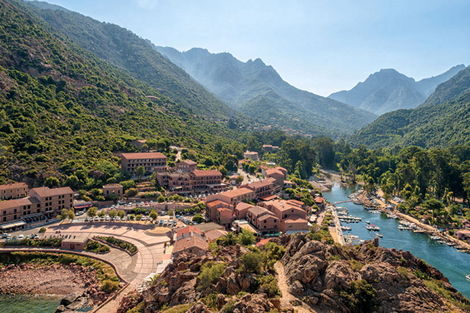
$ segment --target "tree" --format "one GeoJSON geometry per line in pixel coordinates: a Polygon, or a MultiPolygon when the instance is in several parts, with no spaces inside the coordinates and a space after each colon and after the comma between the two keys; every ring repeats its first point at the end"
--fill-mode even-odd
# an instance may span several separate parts
{"type": "Polygon", "coordinates": [[[44,183],[47,187],[51,188],[58,187],[60,184],[60,182],[58,178],[53,176],[49,176],[51,177],[47,177],[44,183]]]}
{"type": "Polygon", "coordinates": [[[75,217],[75,213],[73,209],[69,209],[71,210],[68,210],[68,217],[72,222],[75,217]]]}
{"type": "Polygon", "coordinates": [[[203,223],[205,220],[203,216],[201,215],[203,214],[198,213],[194,215],[192,219],[193,222],[198,223],[203,223]]]}
{"type": "Polygon", "coordinates": [[[145,168],[143,166],[139,166],[138,168],[137,166],[136,173],[136,174],[139,180],[145,175],[145,168]]]}
{"type": "Polygon", "coordinates": [[[119,210],[117,213],[117,214],[119,217],[119,218],[123,219],[126,214],[127,213],[123,210],[119,210]]]}
{"type": "Polygon", "coordinates": [[[98,217],[103,218],[105,216],[105,212],[102,210],[100,210],[97,214],[98,217]]]}
{"type": "Polygon", "coordinates": [[[143,215],[141,214],[137,214],[135,218],[136,218],[137,221],[140,221],[142,219],[143,215]]]}
{"type": "Polygon", "coordinates": [[[157,219],[158,215],[157,211],[154,209],[150,212],[149,216],[152,220],[153,221],[157,219]]]}
{"type": "Polygon", "coordinates": [[[96,207],[90,207],[87,211],[87,216],[92,218],[96,216],[97,215],[97,211],[98,211],[96,207]]]}
{"type": "Polygon", "coordinates": [[[262,255],[258,252],[248,252],[241,257],[241,262],[243,271],[250,273],[258,273],[261,271],[262,265],[262,259],[263,259],[262,255]]]}
{"type": "Polygon", "coordinates": [[[246,246],[254,244],[256,242],[256,238],[254,234],[251,232],[247,230],[242,230],[242,231],[238,236],[238,242],[241,244],[246,246]]]}
{"type": "Polygon", "coordinates": [[[131,188],[127,190],[126,193],[126,197],[132,197],[136,196],[138,192],[137,189],[133,188],[131,188]]]}
{"type": "Polygon", "coordinates": [[[117,213],[118,213],[116,209],[111,209],[108,213],[108,214],[110,217],[110,218],[114,220],[117,215],[117,213]]]}

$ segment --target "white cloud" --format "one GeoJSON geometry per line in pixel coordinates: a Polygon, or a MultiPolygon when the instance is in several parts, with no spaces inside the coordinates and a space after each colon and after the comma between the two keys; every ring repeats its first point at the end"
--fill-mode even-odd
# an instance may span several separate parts
{"type": "Polygon", "coordinates": [[[144,9],[150,10],[154,9],[157,5],[159,1],[160,0],[134,0],[137,2],[138,6],[144,9]]]}

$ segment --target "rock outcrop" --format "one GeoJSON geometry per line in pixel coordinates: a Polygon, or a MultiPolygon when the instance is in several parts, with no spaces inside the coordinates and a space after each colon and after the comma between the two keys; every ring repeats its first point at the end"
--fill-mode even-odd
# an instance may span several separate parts
{"type": "Polygon", "coordinates": [[[203,256],[188,254],[181,255],[154,281],[152,286],[141,294],[136,294],[123,300],[118,313],[123,313],[134,307],[138,307],[141,313],[166,312],[164,308],[176,306],[178,310],[194,313],[226,312],[243,313],[274,312],[293,312],[295,307],[305,309],[309,306],[313,312],[337,312],[341,313],[372,312],[414,312],[420,313],[441,311],[456,312],[468,312],[470,302],[453,288],[447,280],[439,271],[428,265],[408,252],[378,247],[378,240],[367,242],[359,246],[339,246],[326,244],[310,239],[304,233],[282,237],[275,242],[285,247],[274,246],[280,252],[274,260],[267,257],[270,248],[250,249],[237,245],[220,247],[216,254],[209,253],[203,256]],[[261,270],[247,270],[246,264],[248,252],[262,258],[261,270]],[[270,286],[280,291],[283,284],[274,279],[276,272],[287,283],[286,296],[277,297],[275,293],[267,294],[270,286]],[[278,269],[266,264],[277,261],[282,263],[284,268],[281,275],[278,269]],[[263,288],[259,287],[267,282],[272,282],[263,288]]]}
{"type": "Polygon", "coordinates": [[[440,272],[408,252],[378,247],[378,240],[365,243],[361,246],[347,247],[341,247],[324,244],[318,241],[309,240],[306,236],[300,234],[283,239],[286,246],[286,252],[281,261],[284,265],[290,291],[294,295],[319,311],[348,313],[357,312],[425,312],[441,311],[447,309],[453,312],[465,312],[455,305],[470,305],[469,301],[457,292],[440,272]],[[453,299],[447,299],[434,288],[428,286],[435,286],[451,295],[453,299]]]}

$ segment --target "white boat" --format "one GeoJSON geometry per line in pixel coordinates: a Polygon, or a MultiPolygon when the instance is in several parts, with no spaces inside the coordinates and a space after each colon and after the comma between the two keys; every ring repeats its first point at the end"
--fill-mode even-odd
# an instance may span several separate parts
{"type": "Polygon", "coordinates": [[[430,236],[430,239],[434,240],[438,240],[442,239],[438,236],[437,236],[433,235],[435,236],[430,236]]]}
{"type": "Polygon", "coordinates": [[[467,280],[470,280],[470,274],[469,274],[465,276],[467,280]]]}
{"type": "Polygon", "coordinates": [[[341,230],[344,231],[350,231],[353,229],[351,227],[345,226],[341,226],[341,230]]]}
{"type": "Polygon", "coordinates": [[[366,229],[370,231],[380,231],[380,228],[376,225],[372,224],[367,226],[366,225],[366,229]]]}
{"type": "Polygon", "coordinates": [[[380,238],[383,238],[383,234],[377,233],[376,232],[376,236],[380,238]]]}

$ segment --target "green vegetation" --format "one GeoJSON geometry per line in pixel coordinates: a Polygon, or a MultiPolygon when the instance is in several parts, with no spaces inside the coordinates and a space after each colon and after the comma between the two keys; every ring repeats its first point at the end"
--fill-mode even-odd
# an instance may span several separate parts
{"type": "Polygon", "coordinates": [[[355,313],[368,312],[373,312],[377,309],[376,295],[376,291],[371,284],[364,280],[357,280],[352,282],[346,290],[339,291],[339,295],[345,305],[347,305],[350,310],[355,313]]]}
{"type": "Polygon", "coordinates": [[[101,261],[86,257],[72,254],[44,253],[46,252],[12,252],[10,253],[0,254],[0,265],[16,264],[31,263],[41,265],[61,264],[66,265],[71,264],[75,264],[95,270],[98,279],[102,288],[108,288],[109,286],[104,287],[104,282],[109,281],[119,283],[119,279],[111,266],[101,261]]]}
{"type": "Polygon", "coordinates": [[[399,110],[382,115],[378,119],[362,129],[352,138],[351,142],[362,144],[375,148],[384,147],[400,147],[408,145],[415,145],[423,147],[448,147],[456,145],[470,145],[470,68],[466,68],[460,72],[448,81],[440,85],[424,104],[412,110],[399,110]]]}
{"type": "Polygon", "coordinates": [[[225,263],[210,262],[206,262],[202,267],[199,275],[198,276],[197,288],[200,290],[205,290],[207,289],[220,278],[223,273],[225,269],[226,265],[225,263]]]}
{"type": "Polygon", "coordinates": [[[121,151],[138,151],[133,142],[137,139],[145,138],[149,147],[166,153],[170,144],[190,146],[198,153],[204,151],[204,163],[214,168],[223,167],[233,154],[240,155],[245,148],[238,138],[242,138],[240,131],[228,129],[226,121],[210,121],[203,118],[195,118],[190,109],[162,95],[155,89],[137,80],[122,70],[112,66],[74,45],[60,34],[53,34],[46,30],[41,21],[24,8],[22,3],[12,0],[0,0],[0,34],[2,38],[0,42],[0,91],[0,148],[2,152],[0,161],[0,183],[15,177],[21,177],[37,184],[67,185],[77,190],[99,188],[105,183],[119,182],[128,179],[125,173],[121,173],[115,153],[121,151]]]}
{"type": "Polygon", "coordinates": [[[24,239],[18,240],[20,239],[13,240],[15,239],[5,241],[4,245],[7,246],[18,246],[39,247],[49,247],[60,248],[61,246],[62,238],[57,238],[35,239],[24,239]]]}
{"type": "Polygon", "coordinates": [[[232,232],[230,232],[216,240],[216,245],[225,246],[231,246],[237,244],[237,243],[242,245],[247,246],[253,245],[256,241],[256,239],[255,235],[251,232],[246,230],[242,230],[239,234],[236,234],[232,232]]]}
{"type": "Polygon", "coordinates": [[[334,242],[328,227],[333,223],[333,218],[331,212],[327,211],[324,216],[322,221],[321,226],[317,225],[313,225],[308,235],[309,238],[313,240],[321,241],[321,242],[329,244],[333,244],[334,242]]]}
{"type": "Polygon", "coordinates": [[[83,250],[99,254],[105,254],[110,252],[110,250],[109,246],[102,244],[99,242],[95,240],[88,240],[88,241],[85,246],[85,249],[83,250]]]}
{"type": "Polygon", "coordinates": [[[398,208],[403,212],[409,214],[425,221],[432,225],[443,227],[460,228],[462,220],[470,218],[470,210],[454,202],[455,198],[460,198],[467,202],[470,198],[470,146],[456,146],[448,149],[438,148],[425,149],[417,147],[407,147],[395,153],[387,149],[377,150],[368,150],[363,147],[353,150],[349,153],[344,155],[340,162],[340,166],[344,173],[351,176],[355,180],[357,174],[364,183],[364,187],[368,192],[373,192],[379,187],[384,191],[386,200],[398,196],[405,200],[398,208]]]}
{"type": "Polygon", "coordinates": [[[93,238],[104,241],[110,245],[110,246],[119,248],[125,251],[131,255],[132,255],[136,254],[138,250],[136,246],[133,244],[129,242],[110,236],[105,237],[101,236],[97,236],[93,238]]]}

